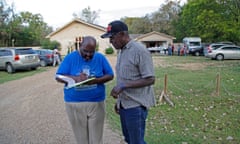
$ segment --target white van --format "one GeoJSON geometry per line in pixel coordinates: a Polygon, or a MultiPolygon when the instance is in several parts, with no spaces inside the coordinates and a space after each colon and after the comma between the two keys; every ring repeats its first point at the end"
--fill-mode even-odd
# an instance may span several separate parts
{"type": "Polygon", "coordinates": [[[195,55],[198,56],[203,54],[203,48],[201,42],[201,38],[199,37],[185,37],[183,40],[184,47],[185,45],[187,49],[189,54],[195,55]]]}

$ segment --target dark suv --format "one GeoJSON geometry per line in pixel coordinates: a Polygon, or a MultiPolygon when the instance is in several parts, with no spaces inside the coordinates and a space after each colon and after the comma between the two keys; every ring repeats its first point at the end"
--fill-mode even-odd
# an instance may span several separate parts
{"type": "Polygon", "coordinates": [[[43,68],[44,67],[48,65],[52,65],[53,63],[53,50],[45,49],[39,49],[35,50],[39,56],[40,60],[40,64],[43,68]]]}
{"type": "Polygon", "coordinates": [[[1,70],[5,70],[9,73],[13,73],[17,70],[22,69],[26,69],[28,70],[33,69],[37,69],[38,66],[39,68],[40,62],[39,57],[37,53],[31,48],[0,48],[0,68],[1,70]]]}
{"type": "Polygon", "coordinates": [[[200,46],[195,48],[189,49],[189,54],[191,54],[197,56],[204,55],[204,50],[202,46],[200,46]]]}

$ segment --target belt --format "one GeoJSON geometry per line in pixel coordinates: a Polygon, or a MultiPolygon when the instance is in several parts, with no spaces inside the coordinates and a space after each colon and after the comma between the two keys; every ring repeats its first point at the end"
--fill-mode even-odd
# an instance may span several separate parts
{"type": "MultiPolygon", "coordinates": [[[[148,109],[146,107],[141,105],[142,106],[138,106],[144,109],[144,110],[148,109]]],[[[125,109],[122,105],[120,101],[120,109],[125,109]]]]}

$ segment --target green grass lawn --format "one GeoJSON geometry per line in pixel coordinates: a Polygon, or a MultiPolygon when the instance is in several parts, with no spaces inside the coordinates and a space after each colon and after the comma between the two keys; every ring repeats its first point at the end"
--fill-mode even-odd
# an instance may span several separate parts
{"type": "Polygon", "coordinates": [[[13,80],[19,79],[25,77],[33,75],[40,72],[46,71],[49,67],[40,67],[36,70],[27,71],[29,70],[22,71],[24,70],[20,71],[18,71],[12,74],[9,74],[5,71],[1,70],[0,73],[0,84],[13,80]]]}
{"type": "MultiPolygon", "coordinates": [[[[197,57],[157,56],[153,56],[155,67],[156,80],[154,85],[157,103],[157,105],[149,110],[147,122],[146,136],[145,137],[147,143],[152,144],[183,144],[200,144],[204,143],[217,144],[226,144],[224,143],[235,144],[240,143],[240,64],[239,60],[214,61],[203,57],[197,57]],[[158,100],[164,85],[164,76],[166,73],[168,77],[167,90],[167,94],[174,103],[175,107],[172,107],[165,102],[161,103],[158,100]],[[219,96],[216,95],[216,80],[217,74],[220,74],[220,87],[219,96]]],[[[113,108],[115,101],[112,97],[108,96],[107,101],[107,116],[112,126],[120,131],[120,127],[119,116],[114,113],[113,108]]],[[[112,82],[108,83],[107,89],[109,94],[115,83],[113,80],[112,82]]]]}

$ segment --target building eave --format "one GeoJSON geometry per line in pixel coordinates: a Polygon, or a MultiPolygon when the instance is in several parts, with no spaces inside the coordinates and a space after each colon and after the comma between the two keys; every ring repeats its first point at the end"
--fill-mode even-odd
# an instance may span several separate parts
{"type": "Polygon", "coordinates": [[[139,40],[149,36],[153,34],[155,34],[169,38],[173,40],[173,39],[177,39],[175,37],[162,33],[154,31],[147,33],[140,36],[136,38],[135,39],[135,40],[139,40]]]}
{"type": "Polygon", "coordinates": [[[99,25],[88,23],[80,19],[76,19],[78,18],[74,19],[60,28],[46,36],[46,38],[49,38],[55,35],[63,30],[72,24],[76,22],[76,23],[80,23],[94,28],[100,30],[104,32],[106,31],[106,28],[99,25]]]}

